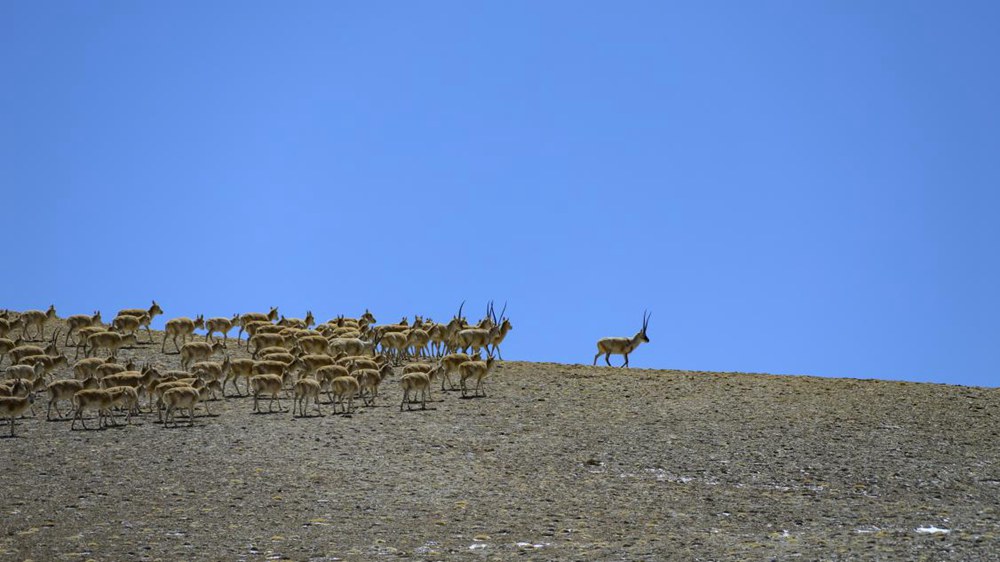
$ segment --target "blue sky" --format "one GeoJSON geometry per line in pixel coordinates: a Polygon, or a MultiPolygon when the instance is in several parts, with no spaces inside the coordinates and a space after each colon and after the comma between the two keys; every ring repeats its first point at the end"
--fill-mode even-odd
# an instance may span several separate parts
{"type": "Polygon", "coordinates": [[[300,316],[309,308],[321,319],[371,308],[381,322],[419,313],[446,320],[463,299],[477,316],[489,298],[507,302],[514,327],[504,347],[507,359],[590,363],[598,337],[634,334],[645,308],[653,310],[648,343],[630,357],[635,367],[767,372],[997,385],[1000,343],[998,184],[1000,179],[999,3],[991,2],[458,2],[6,2],[0,3],[0,176],[6,232],[0,308],[44,308],[52,301],[63,315],[160,303],[168,315],[226,315],[279,305],[284,314],[300,316]]]}

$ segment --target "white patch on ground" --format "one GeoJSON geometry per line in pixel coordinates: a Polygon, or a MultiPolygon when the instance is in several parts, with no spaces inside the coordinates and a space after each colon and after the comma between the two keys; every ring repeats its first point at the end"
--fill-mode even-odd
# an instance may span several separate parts
{"type": "Polygon", "coordinates": [[[934,526],[923,526],[915,529],[915,532],[922,534],[947,534],[951,532],[951,530],[947,529],[938,528],[934,526]]]}
{"type": "Polygon", "coordinates": [[[855,530],[856,533],[863,534],[877,533],[882,530],[879,527],[872,525],[861,527],[855,530]]]}
{"type": "Polygon", "coordinates": [[[540,549],[550,545],[550,543],[535,543],[535,544],[528,542],[519,542],[515,544],[517,547],[522,548],[540,549]]]}
{"type": "Polygon", "coordinates": [[[488,545],[484,543],[475,543],[471,545],[470,544],[469,549],[474,551],[479,550],[485,549],[489,546],[488,545]]]}

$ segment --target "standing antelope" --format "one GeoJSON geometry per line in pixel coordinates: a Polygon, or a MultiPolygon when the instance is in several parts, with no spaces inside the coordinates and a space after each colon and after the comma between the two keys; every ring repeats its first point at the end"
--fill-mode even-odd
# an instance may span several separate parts
{"type": "Polygon", "coordinates": [[[480,389],[482,388],[482,397],[486,396],[482,382],[492,369],[495,363],[494,357],[489,357],[487,361],[475,360],[463,363],[459,366],[461,390],[463,398],[466,397],[467,389],[466,384],[466,380],[470,378],[475,378],[476,384],[474,391],[474,396],[479,396],[480,389]]]}
{"type": "Polygon", "coordinates": [[[253,312],[240,315],[239,321],[240,329],[237,338],[241,338],[249,323],[258,321],[271,322],[278,318],[278,307],[271,307],[270,311],[266,314],[253,312]]]}
{"type": "Polygon", "coordinates": [[[22,397],[0,397],[0,418],[8,418],[10,426],[10,436],[14,437],[14,430],[15,418],[19,416],[26,410],[32,407],[35,400],[35,394],[32,392],[22,397]]]}
{"type": "Polygon", "coordinates": [[[600,355],[604,354],[607,365],[611,367],[610,358],[610,354],[617,354],[624,355],[624,362],[623,367],[629,367],[628,356],[632,352],[642,343],[650,341],[646,333],[651,313],[644,312],[642,329],[630,338],[622,337],[611,337],[600,339],[597,343],[598,352],[595,356],[593,365],[595,365],[600,355]]]}

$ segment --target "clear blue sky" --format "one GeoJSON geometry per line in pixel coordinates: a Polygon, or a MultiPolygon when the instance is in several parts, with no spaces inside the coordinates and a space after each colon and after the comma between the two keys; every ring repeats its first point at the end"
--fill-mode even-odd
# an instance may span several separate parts
{"type": "Polygon", "coordinates": [[[380,322],[418,313],[446,320],[464,298],[478,316],[488,299],[507,300],[514,327],[504,347],[507,359],[590,363],[598,337],[634,334],[645,308],[653,310],[649,338],[630,358],[636,367],[769,372],[997,385],[1000,360],[1000,220],[1000,3],[994,2],[326,2],[43,2],[10,0],[0,3],[0,179],[5,238],[0,308],[41,308],[55,302],[61,315],[147,305],[155,297],[170,316],[246,312],[278,305],[286,315],[375,312],[380,322]]]}

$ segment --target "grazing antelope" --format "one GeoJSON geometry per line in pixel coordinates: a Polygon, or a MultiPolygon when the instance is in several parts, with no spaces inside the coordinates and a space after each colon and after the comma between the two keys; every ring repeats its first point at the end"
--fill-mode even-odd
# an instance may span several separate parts
{"type": "Polygon", "coordinates": [[[331,380],[330,384],[333,394],[334,414],[337,414],[337,404],[340,403],[343,408],[343,413],[347,414],[353,411],[353,400],[355,395],[359,393],[360,387],[358,380],[351,376],[337,376],[331,380]],[[344,405],[345,396],[348,404],[344,405]]]}
{"type": "Polygon", "coordinates": [[[189,342],[184,344],[180,349],[181,361],[181,368],[187,370],[192,363],[208,360],[216,351],[224,351],[224,346],[223,342],[216,341],[213,345],[205,342],[189,342]]]}
{"type": "Polygon", "coordinates": [[[20,318],[22,331],[21,335],[22,339],[27,339],[27,335],[29,328],[33,327],[37,330],[35,336],[39,338],[44,338],[44,329],[45,325],[49,320],[57,318],[55,306],[51,305],[46,311],[34,310],[30,310],[22,312],[20,318]]]}
{"type": "Polygon", "coordinates": [[[487,361],[475,360],[462,363],[459,367],[462,396],[465,397],[467,392],[466,380],[472,378],[476,378],[476,383],[474,396],[479,396],[480,389],[482,388],[482,397],[486,396],[482,382],[492,369],[495,363],[494,357],[489,357],[487,361]]]}
{"type": "Polygon", "coordinates": [[[21,397],[0,397],[0,418],[5,418],[9,421],[10,427],[10,436],[14,438],[14,431],[15,419],[19,416],[26,410],[33,407],[35,399],[33,392],[21,397]]]}
{"type": "Polygon", "coordinates": [[[305,411],[308,405],[309,399],[312,398],[315,407],[320,417],[323,417],[319,402],[319,395],[321,391],[321,385],[318,381],[311,378],[302,378],[295,383],[294,390],[293,417],[295,418],[296,406],[302,418],[306,416],[305,411]]]}
{"type": "Polygon", "coordinates": [[[193,336],[196,328],[204,329],[204,319],[202,315],[198,315],[196,319],[192,320],[186,317],[175,318],[168,320],[165,326],[163,342],[161,346],[161,352],[165,352],[165,345],[168,338],[172,338],[175,348],[179,353],[180,347],[177,343],[177,337],[182,337],[182,343],[186,343],[189,336],[193,336]]]}
{"type": "Polygon", "coordinates": [[[241,338],[248,325],[252,322],[257,322],[270,323],[278,318],[278,307],[272,307],[268,314],[260,313],[247,313],[240,315],[239,321],[240,329],[237,337],[241,338]]]}
{"type": "Polygon", "coordinates": [[[607,365],[611,367],[610,358],[610,354],[615,354],[624,355],[624,362],[623,367],[629,367],[628,356],[632,352],[642,343],[650,341],[647,335],[647,330],[649,319],[652,316],[644,311],[642,329],[630,338],[622,337],[611,337],[600,339],[597,343],[598,352],[595,356],[593,364],[595,365],[600,355],[604,354],[607,365]]]}
{"type": "Polygon", "coordinates": [[[90,335],[87,340],[88,343],[87,356],[97,355],[97,351],[103,348],[108,349],[110,357],[117,357],[117,352],[123,347],[136,344],[136,336],[132,334],[124,336],[115,332],[106,331],[90,335]]]}
{"type": "Polygon", "coordinates": [[[261,394],[268,394],[272,397],[269,403],[269,412],[273,411],[272,408],[274,400],[278,400],[279,411],[284,411],[280,403],[279,394],[283,387],[283,381],[281,376],[272,374],[266,374],[262,375],[255,375],[250,378],[250,384],[254,398],[254,411],[260,411],[258,407],[258,399],[261,394]]]}
{"type": "MultiPolygon", "coordinates": [[[[82,314],[76,315],[71,315],[65,319],[67,330],[65,338],[64,345],[69,346],[70,337],[73,333],[81,328],[93,326],[103,326],[100,311],[96,311],[91,315],[82,314]]],[[[74,344],[77,343],[74,337],[74,344]]]]}
{"type": "Polygon", "coordinates": [[[174,418],[174,426],[177,427],[178,425],[173,412],[179,408],[183,413],[184,408],[189,410],[189,426],[193,426],[194,411],[195,407],[201,399],[201,394],[199,390],[191,386],[178,386],[169,389],[162,393],[161,398],[166,408],[166,412],[163,423],[166,428],[170,420],[174,418]]]}
{"type": "Polygon", "coordinates": [[[83,416],[83,412],[87,410],[94,409],[98,411],[99,429],[107,426],[105,419],[112,414],[110,410],[114,403],[115,396],[106,389],[84,389],[79,391],[74,395],[75,413],[71,426],[71,430],[75,429],[75,424],[78,419],[86,430],[87,428],[83,416]]]}
{"type": "Polygon", "coordinates": [[[141,325],[146,328],[148,337],[148,342],[152,344],[153,340],[151,329],[151,322],[157,315],[164,314],[162,309],[154,299],[149,309],[125,309],[118,311],[116,317],[129,316],[141,317],[145,316],[141,321],[141,325]]]}
{"type": "Polygon", "coordinates": [[[213,334],[217,332],[223,335],[223,343],[226,344],[228,337],[228,332],[236,325],[240,323],[240,314],[234,314],[232,318],[218,317],[209,318],[205,322],[205,327],[207,331],[205,342],[214,340],[213,334]]]}
{"type": "Polygon", "coordinates": [[[408,411],[411,407],[410,393],[420,392],[421,398],[421,409],[426,409],[426,404],[427,396],[430,390],[432,376],[431,373],[417,372],[412,372],[403,375],[400,379],[400,385],[403,390],[403,397],[400,406],[400,411],[404,410],[402,405],[406,404],[408,411]]]}

